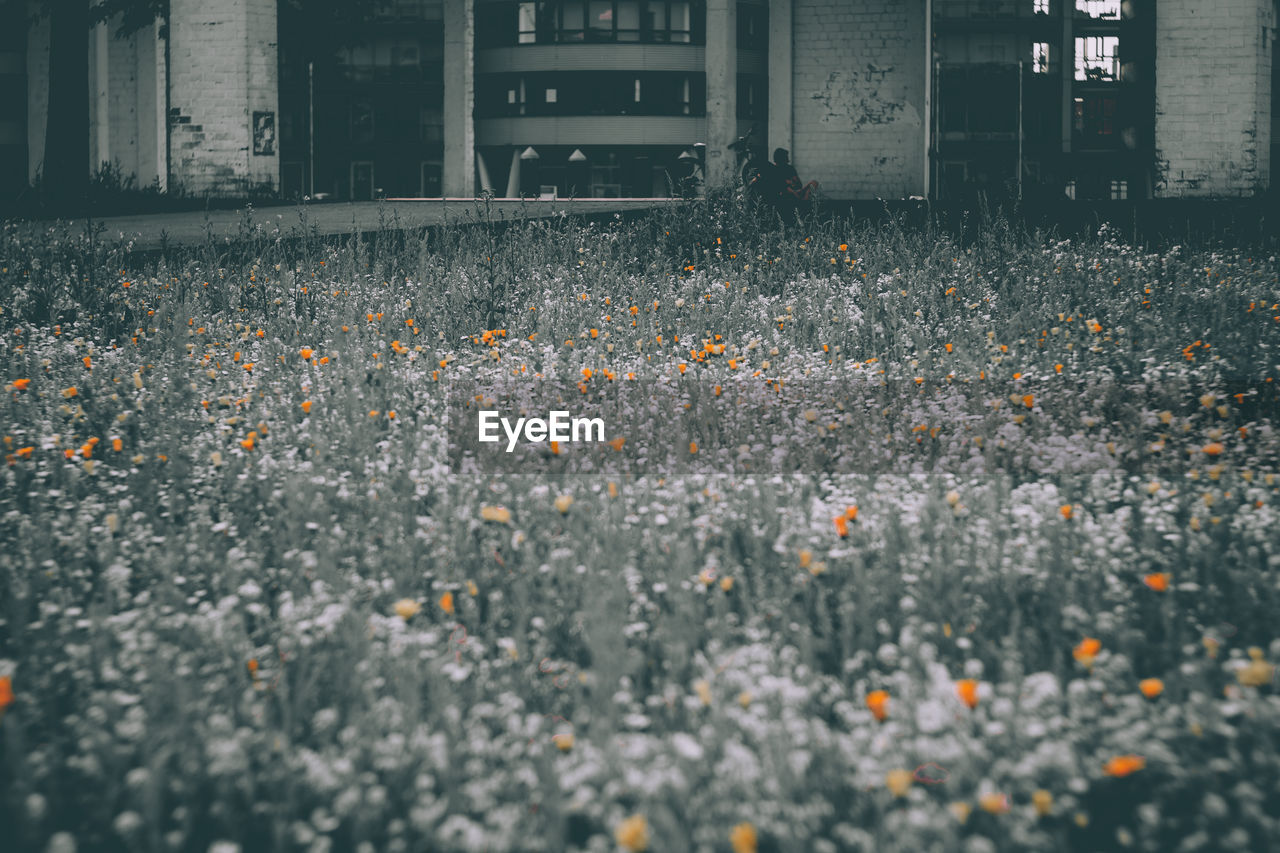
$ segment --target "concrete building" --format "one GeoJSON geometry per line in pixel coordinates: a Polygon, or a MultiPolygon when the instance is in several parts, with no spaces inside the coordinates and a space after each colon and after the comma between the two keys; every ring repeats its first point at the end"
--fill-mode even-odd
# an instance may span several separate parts
{"type": "MultiPolygon", "coordinates": [[[[84,33],[86,116],[89,173],[108,165],[137,184],[200,196],[299,195],[339,198],[547,195],[589,197],[668,195],[692,172],[712,186],[732,182],[740,168],[730,144],[750,131],[760,151],[786,147],[803,179],[816,179],[830,198],[959,198],[978,192],[1081,199],[1248,197],[1269,191],[1280,122],[1280,80],[1276,58],[1277,0],[385,0],[357,23],[335,24],[329,37],[316,39],[317,21],[298,22],[295,4],[266,0],[170,0],[168,17],[119,37],[112,21],[84,33]]],[[[49,130],[75,125],[50,118],[58,104],[78,103],[50,85],[52,26],[33,0],[0,0],[0,192],[9,197],[42,175],[49,130]]]]}

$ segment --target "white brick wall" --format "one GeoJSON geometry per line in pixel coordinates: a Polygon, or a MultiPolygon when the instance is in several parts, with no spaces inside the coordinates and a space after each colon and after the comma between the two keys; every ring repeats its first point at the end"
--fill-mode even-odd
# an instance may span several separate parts
{"type": "Polygon", "coordinates": [[[1156,112],[1157,197],[1250,196],[1264,191],[1270,183],[1270,70],[1275,8],[1273,0],[1161,0],[1157,23],[1156,112]]]}
{"type": "Polygon", "coordinates": [[[803,180],[818,179],[826,196],[841,198],[897,198],[924,193],[924,135],[928,126],[925,102],[925,13],[923,0],[794,0],[793,107],[794,128],[792,158],[803,180]]]}
{"type": "Polygon", "coordinates": [[[263,184],[278,187],[279,164],[278,137],[273,155],[254,155],[252,148],[253,111],[275,112],[279,137],[276,8],[274,0],[170,0],[170,152],[174,187],[190,194],[241,195],[263,184]]]}

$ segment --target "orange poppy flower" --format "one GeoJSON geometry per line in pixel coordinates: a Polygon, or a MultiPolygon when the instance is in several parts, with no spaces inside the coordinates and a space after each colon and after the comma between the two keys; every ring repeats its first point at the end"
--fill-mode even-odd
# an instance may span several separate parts
{"type": "Polygon", "coordinates": [[[1073,517],[1074,511],[1073,506],[1069,504],[1060,506],[1060,513],[1065,520],[1069,520],[1073,517]]]}
{"type": "Polygon", "coordinates": [[[1078,661],[1089,667],[1101,649],[1101,643],[1097,638],[1085,637],[1073,650],[1073,657],[1078,661]]]}
{"type": "Polygon", "coordinates": [[[890,696],[888,692],[884,690],[876,690],[869,693],[866,698],[866,704],[878,721],[882,721],[887,718],[889,706],[890,696]]]}
{"type": "Polygon", "coordinates": [[[1154,591],[1161,592],[1165,591],[1169,588],[1170,578],[1170,574],[1166,572],[1160,572],[1146,574],[1143,579],[1144,584],[1154,591]]]}
{"type": "Polygon", "coordinates": [[[313,349],[309,347],[303,347],[300,351],[300,355],[302,359],[306,360],[310,360],[313,353],[313,349]]]}
{"type": "Polygon", "coordinates": [[[455,608],[453,595],[451,591],[447,591],[440,597],[439,602],[440,607],[448,614],[453,615],[455,608]]]}
{"type": "Polygon", "coordinates": [[[0,676],[0,714],[14,702],[14,695],[10,676],[0,676]]]}
{"type": "Polygon", "coordinates": [[[15,390],[25,390],[29,385],[31,381],[29,378],[21,378],[13,381],[12,386],[15,390]]]}
{"type": "Polygon", "coordinates": [[[848,537],[848,523],[845,517],[842,515],[834,518],[833,521],[838,535],[842,538],[848,537]]]}
{"type": "Polygon", "coordinates": [[[1128,755],[1116,756],[1108,760],[1104,765],[1103,770],[1106,775],[1118,778],[1123,778],[1145,767],[1145,759],[1141,756],[1130,754],[1128,755]]]}
{"type": "Polygon", "coordinates": [[[1162,680],[1158,678],[1148,678],[1140,681],[1138,686],[1141,693],[1148,699],[1154,699],[1160,695],[1164,689],[1164,685],[1162,680]]]}
{"type": "Polygon", "coordinates": [[[963,679],[956,682],[956,688],[957,694],[962,702],[971,709],[975,708],[979,701],[978,692],[978,682],[973,679],[963,679]]]}

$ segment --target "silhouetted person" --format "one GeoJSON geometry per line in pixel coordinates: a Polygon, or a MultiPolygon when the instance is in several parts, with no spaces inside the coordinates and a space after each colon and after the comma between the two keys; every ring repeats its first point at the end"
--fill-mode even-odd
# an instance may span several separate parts
{"type": "Polygon", "coordinates": [[[813,191],[819,186],[815,180],[802,184],[797,172],[790,162],[788,149],[778,147],[774,152],[774,161],[769,170],[770,191],[776,199],[775,204],[784,220],[789,222],[794,219],[794,214],[802,202],[807,203],[811,200],[813,191]]]}

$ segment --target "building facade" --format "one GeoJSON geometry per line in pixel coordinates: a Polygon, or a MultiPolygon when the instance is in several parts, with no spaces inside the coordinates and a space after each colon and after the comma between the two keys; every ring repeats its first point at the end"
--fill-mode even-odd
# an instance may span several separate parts
{"type": "Polygon", "coordinates": [[[742,164],[730,145],[748,134],[759,153],[786,147],[803,179],[818,179],[829,198],[963,198],[979,193],[1028,198],[1112,199],[1255,196],[1268,191],[1280,130],[1276,0],[382,0],[355,18],[316,21],[304,0],[170,0],[168,17],[124,34],[110,20],[85,30],[81,66],[67,66],[65,45],[35,0],[0,0],[0,191],[9,197],[42,177],[51,135],[67,132],[66,109],[86,112],[88,172],[110,171],[137,184],[198,196],[279,195],[288,198],[471,197],[486,191],[500,197],[653,197],[678,193],[690,177],[714,186],[733,182],[742,164]],[[71,99],[52,72],[69,67],[88,78],[71,99]]]}

